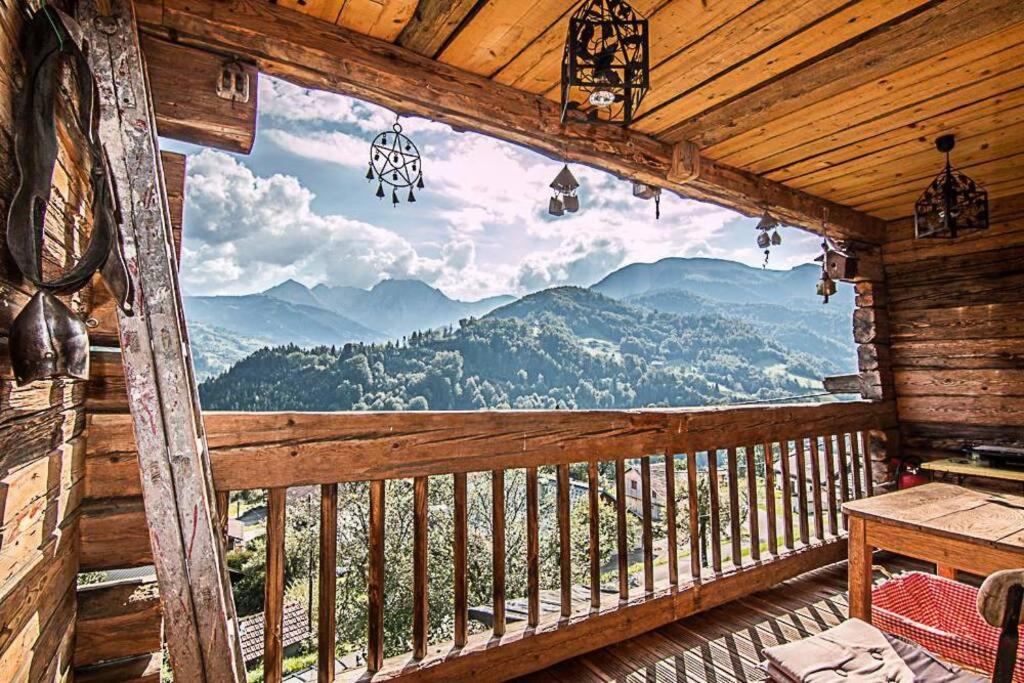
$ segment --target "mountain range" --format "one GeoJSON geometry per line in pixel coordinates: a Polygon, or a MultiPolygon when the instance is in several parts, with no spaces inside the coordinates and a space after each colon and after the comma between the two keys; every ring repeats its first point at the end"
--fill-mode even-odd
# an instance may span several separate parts
{"type": "MultiPolygon", "coordinates": [[[[197,374],[202,379],[217,375],[258,348],[292,344],[300,347],[339,346],[349,342],[366,344],[400,339],[418,331],[451,326],[472,317],[519,318],[557,301],[566,304],[563,296],[492,297],[475,301],[459,301],[418,280],[383,280],[369,290],[352,287],[307,286],[289,279],[261,293],[241,296],[186,297],[185,305],[195,351],[197,374]]],[[[822,359],[838,372],[852,371],[856,366],[850,336],[850,312],[853,305],[852,288],[843,286],[828,306],[813,294],[819,268],[808,264],[784,271],[755,268],[731,261],[703,258],[667,258],[656,262],[631,264],[613,272],[589,288],[603,299],[673,315],[730,318],[745,322],[761,336],[793,352],[822,359]]],[[[572,303],[581,319],[594,317],[585,302],[578,297],[572,303]]],[[[571,314],[560,316],[573,327],[571,314]]]]}
{"type": "Polygon", "coordinates": [[[451,299],[439,290],[417,280],[383,280],[369,290],[352,287],[331,287],[321,284],[311,288],[290,279],[261,293],[237,296],[207,296],[185,297],[185,310],[192,334],[197,376],[205,378],[227,370],[233,364],[259,347],[292,344],[300,346],[339,345],[349,342],[373,342],[400,338],[414,331],[456,324],[462,318],[480,316],[515,299],[511,296],[498,296],[469,302],[451,299]]]}

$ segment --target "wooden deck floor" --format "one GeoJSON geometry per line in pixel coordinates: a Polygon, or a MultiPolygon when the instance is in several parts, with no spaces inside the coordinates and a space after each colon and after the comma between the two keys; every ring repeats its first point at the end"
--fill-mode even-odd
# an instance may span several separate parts
{"type": "Polygon", "coordinates": [[[847,616],[846,566],[845,561],[801,576],[766,591],[668,625],[640,636],[567,661],[519,680],[540,683],[559,681],[642,681],[654,683],[726,683],[767,680],[758,665],[762,648],[806,637],[836,625],[847,616]]]}

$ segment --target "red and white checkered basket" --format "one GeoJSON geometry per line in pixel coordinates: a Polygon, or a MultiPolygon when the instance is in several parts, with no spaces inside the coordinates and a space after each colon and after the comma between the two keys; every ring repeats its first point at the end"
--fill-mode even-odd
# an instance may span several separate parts
{"type": "MultiPolygon", "coordinates": [[[[884,631],[918,644],[945,660],[990,676],[994,666],[1000,631],[988,625],[977,612],[977,588],[934,575],[918,572],[907,572],[872,588],[872,624],[884,631]]],[[[1024,683],[1024,637],[1012,677],[1015,683],[1024,683]]]]}

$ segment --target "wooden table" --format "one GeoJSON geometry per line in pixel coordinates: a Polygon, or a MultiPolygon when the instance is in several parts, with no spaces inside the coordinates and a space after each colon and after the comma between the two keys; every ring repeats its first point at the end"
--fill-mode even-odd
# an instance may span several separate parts
{"type": "Polygon", "coordinates": [[[905,490],[845,503],[842,510],[849,515],[849,616],[871,621],[872,554],[874,549],[884,549],[937,564],[939,574],[951,578],[956,569],[984,576],[1003,569],[1024,567],[1024,497],[992,494],[943,483],[931,483],[905,490]]]}
{"type": "Polygon", "coordinates": [[[1018,483],[1024,486],[1024,470],[996,467],[983,460],[974,460],[964,457],[953,457],[923,463],[922,468],[930,472],[933,480],[937,474],[943,477],[955,477],[958,484],[962,484],[967,477],[975,477],[993,479],[1018,483]]]}

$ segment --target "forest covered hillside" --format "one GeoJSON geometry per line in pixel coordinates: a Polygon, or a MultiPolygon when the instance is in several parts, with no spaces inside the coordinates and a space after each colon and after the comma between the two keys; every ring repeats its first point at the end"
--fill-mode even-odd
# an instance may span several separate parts
{"type": "Polygon", "coordinates": [[[653,406],[694,406],[783,397],[820,389],[820,377],[842,370],[834,361],[784,345],[751,322],[713,310],[690,313],[665,312],[618,301],[586,288],[562,287],[538,292],[501,307],[480,319],[465,318],[456,326],[413,333],[403,340],[381,343],[354,343],[305,349],[293,345],[259,350],[200,387],[204,408],[227,410],[442,410],[496,408],[623,408],[653,406]]]}

